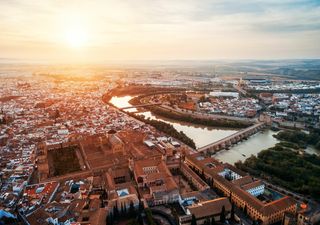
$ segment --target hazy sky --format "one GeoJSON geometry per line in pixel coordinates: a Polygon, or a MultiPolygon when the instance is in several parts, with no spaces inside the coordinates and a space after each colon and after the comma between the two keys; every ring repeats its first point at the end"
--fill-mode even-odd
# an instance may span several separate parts
{"type": "Polygon", "coordinates": [[[208,59],[245,59],[302,58],[320,58],[320,0],[181,0],[63,0],[0,0],[0,58],[16,58],[22,60],[37,60],[65,62],[74,61],[100,62],[106,60],[149,60],[193,59],[197,60],[208,59]]]}

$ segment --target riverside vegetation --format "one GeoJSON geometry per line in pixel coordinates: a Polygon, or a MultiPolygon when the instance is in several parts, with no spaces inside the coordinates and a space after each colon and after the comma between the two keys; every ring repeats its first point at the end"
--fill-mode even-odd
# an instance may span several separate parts
{"type": "Polygon", "coordinates": [[[181,141],[187,145],[195,149],[196,147],[196,146],[193,140],[187,136],[184,132],[180,131],[180,132],[176,130],[173,126],[173,125],[160,121],[157,120],[147,119],[142,115],[137,115],[133,113],[127,113],[131,116],[141,121],[154,127],[158,130],[164,133],[181,141]]]}
{"type": "Polygon", "coordinates": [[[288,189],[302,194],[311,196],[316,199],[320,199],[320,157],[314,154],[312,155],[304,153],[301,148],[309,144],[315,144],[318,148],[319,140],[319,134],[317,131],[313,131],[309,134],[299,131],[282,131],[274,136],[283,141],[275,146],[266,150],[261,151],[257,156],[252,156],[243,162],[238,161],[235,165],[240,169],[245,171],[254,176],[257,176],[288,189]]]}
{"type": "MultiPolygon", "coordinates": [[[[149,110],[154,114],[171,119],[183,122],[186,122],[201,125],[216,127],[238,128],[245,128],[251,125],[253,124],[251,123],[225,119],[215,119],[217,120],[201,118],[183,113],[178,112],[171,110],[165,109],[161,107],[157,106],[147,106],[149,107],[144,107],[149,110]]],[[[146,94],[144,95],[138,96],[130,100],[129,103],[133,105],[137,105],[142,104],[141,101],[144,97],[152,95],[153,94],[146,94]]]]}
{"type": "Polygon", "coordinates": [[[240,128],[245,128],[252,124],[250,124],[238,121],[222,119],[213,120],[211,119],[198,118],[188,115],[180,113],[177,113],[173,111],[168,111],[156,106],[148,107],[148,109],[153,113],[157,115],[165,117],[179,121],[185,122],[202,125],[216,127],[240,128]]]}
{"type": "Polygon", "coordinates": [[[313,145],[316,149],[320,150],[320,130],[314,129],[308,133],[307,133],[300,131],[282,131],[275,135],[273,136],[282,141],[285,141],[297,144],[299,147],[304,148],[308,145],[313,145]]]}

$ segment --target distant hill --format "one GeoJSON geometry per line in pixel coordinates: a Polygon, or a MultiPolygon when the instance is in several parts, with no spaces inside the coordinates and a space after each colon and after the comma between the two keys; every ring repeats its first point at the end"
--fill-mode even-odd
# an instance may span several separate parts
{"type": "Polygon", "coordinates": [[[256,73],[265,76],[266,79],[270,76],[282,76],[289,79],[314,80],[320,80],[320,59],[305,59],[303,60],[250,60],[246,61],[226,62],[223,64],[216,67],[216,71],[221,74],[237,74],[241,73],[245,74],[249,73],[253,74],[256,73]]]}
{"type": "Polygon", "coordinates": [[[295,69],[289,68],[283,67],[285,68],[279,68],[271,71],[269,72],[274,74],[281,75],[285,75],[291,77],[293,78],[291,79],[295,79],[312,80],[320,80],[320,68],[318,69],[304,69],[306,70],[299,69],[295,69]]]}

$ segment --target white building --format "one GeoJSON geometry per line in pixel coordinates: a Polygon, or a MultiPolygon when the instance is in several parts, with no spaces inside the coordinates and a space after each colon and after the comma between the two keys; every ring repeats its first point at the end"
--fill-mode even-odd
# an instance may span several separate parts
{"type": "Polygon", "coordinates": [[[210,91],[209,96],[214,97],[224,97],[239,98],[239,93],[237,92],[227,92],[213,91],[215,92],[211,92],[210,91]]]}

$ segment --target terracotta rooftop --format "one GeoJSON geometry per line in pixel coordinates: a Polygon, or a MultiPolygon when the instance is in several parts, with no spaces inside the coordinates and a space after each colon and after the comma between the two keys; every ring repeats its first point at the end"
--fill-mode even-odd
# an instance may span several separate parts
{"type": "Polygon", "coordinates": [[[251,176],[247,175],[248,176],[245,176],[239,179],[231,181],[233,182],[231,183],[234,183],[236,185],[242,186],[253,182],[253,178],[251,176]]]}
{"type": "Polygon", "coordinates": [[[195,205],[189,206],[187,207],[192,215],[195,215],[196,218],[201,218],[213,215],[217,215],[221,213],[223,205],[225,208],[225,210],[226,212],[231,211],[231,205],[228,199],[229,198],[218,198],[216,199],[215,199],[203,202],[200,202],[195,205]]]}
{"type": "Polygon", "coordinates": [[[164,162],[164,161],[157,159],[144,159],[146,160],[141,160],[135,161],[134,166],[135,173],[139,176],[147,175],[143,169],[143,168],[150,167],[156,167],[157,171],[162,173],[166,173],[166,174],[170,175],[170,173],[167,167],[164,162]]]}
{"type": "MultiPolygon", "coordinates": [[[[210,175],[215,181],[220,183],[228,189],[234,194],[238,195],[242,199],[248,204],[265,215],[269,215],[278,211],[281,209],[284,209],[293,205],[297,203],[292,198],[287,196],[278,200],[265,204],[257,198],[249,193],[241,187],[228,180],[221,176],[213,169],[208,168],[202,161],[204,160],[197,160],[196,157],[198,154],[190,155],[186,156],[186,158],[199,167],[203,169],[205,173],[210,175]]],[[[240,170],[229,164],[223,164],[223,167],[231,170],[246,178],[237,182],[242,183],[247,183],[244,181],[249,181],[249,178],[246,173],[240,170]]],[[[253,182],[252,186],[260,183],[257,182],[253,182]]],[[[238,181],[233,181],[236,182],[238,181]]],[[[251,186],[246,186],[249,187],[251,186]]]]}
{"type": "Polygon", "coordinates": [[[257,187],[263,185],[263,182],[260,180],[256,180],[256,181],[246,184],[242,186],[242,189],[247,190],[257,187]]]}

